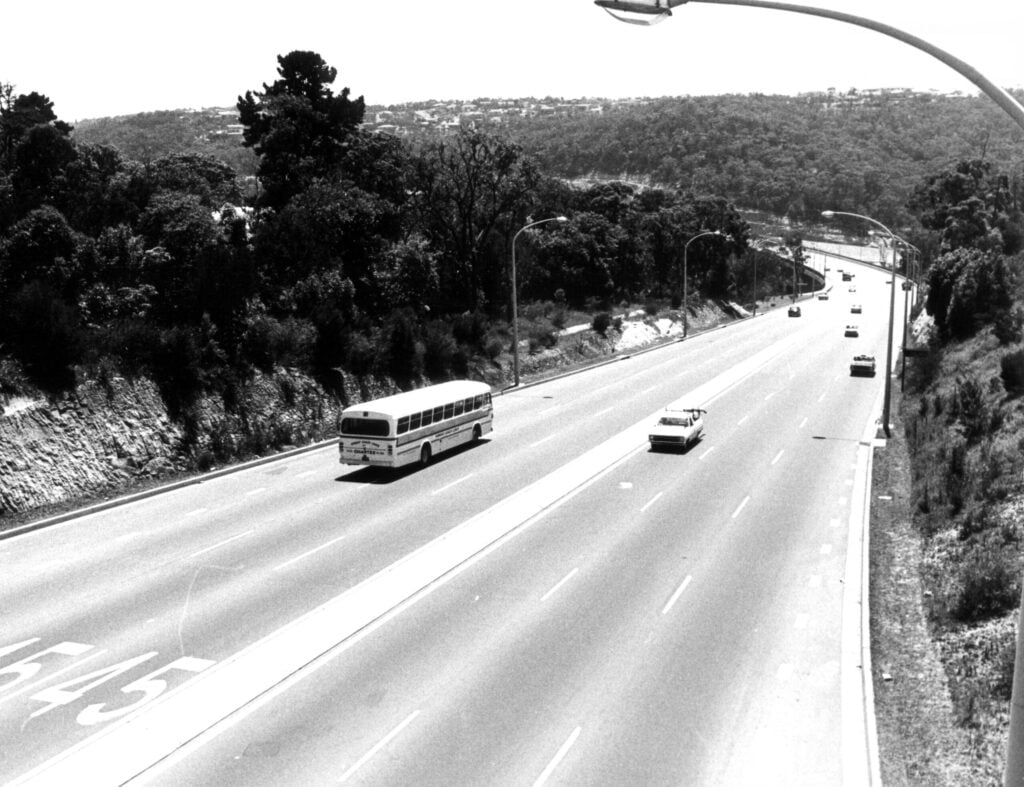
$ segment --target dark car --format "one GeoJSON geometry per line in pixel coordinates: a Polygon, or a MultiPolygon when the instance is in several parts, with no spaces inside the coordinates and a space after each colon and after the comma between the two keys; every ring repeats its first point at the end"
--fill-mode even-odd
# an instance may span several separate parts
{"type": "Polygon", "coordinates": [[[788,310],[788,317],[801,317],[801,310],[799,306],[791,306],[788,310]]]}

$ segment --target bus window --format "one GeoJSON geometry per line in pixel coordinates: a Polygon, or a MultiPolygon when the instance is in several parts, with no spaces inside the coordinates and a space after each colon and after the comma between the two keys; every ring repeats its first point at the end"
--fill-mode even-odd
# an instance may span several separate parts
{"type": "Polygon", "coordinates": [[[422,426],[429,426],[432,422],[432,417],[433,411],[428,409],[422,412],[422,426]]]}
{"type": "Polygon", "coordinates": [[[474,408],[474,399],[472,397],[465,399],[465,411],[468,412],[472,411],[474,408]]]}
{"type": "Polygon", "coordinates": [[[399,418],[397,425],[397,433],[402,434],[406,433],[409,429],[409,419],[408,415],[403,417],[399,418]]]}
{"type": "Polygon", "coordinates": [[[462,414],[464,410],[464,400],[460,400],[454,403],[454,411],[452,415],[457,416],[462,414]]]}
{"type": "Polygon", "coordinates": [[[389,432],[389,423],[386,419],[347,417],[342,419],[341,428],[342,434],[349,435],[356,435],[378,437],[387,437],[389,432]]]}
{"type": "Polygon", "coordinates": [[[444,405],[443,411],[445,419],[449,419],[453,417],[454,411],[454,406],[453,402],[448,404],[444,405]]]}
{"type": "Polygon", "coordinates": [[[433,409],[433,422],[438,422],[444,419],[443,411],[443,407],[437,407],[433,409]]]}
{"type": "Polygon", "coordinates": [[[477,395],[474,399],[474,409],[480,409],[483,405],[483,395],[477,395]]]}
{"type": "Polygon", "coordinates": [[[410,429],[413,430],[420,428],[421,422],[421,413],[414,413],[410,418],[410,429]]]}

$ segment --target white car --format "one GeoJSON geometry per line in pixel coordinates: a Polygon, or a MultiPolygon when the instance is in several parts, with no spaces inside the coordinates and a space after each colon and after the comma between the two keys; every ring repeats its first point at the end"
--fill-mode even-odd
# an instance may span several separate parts
{"type": "Polygon", "coordinates": [[[651,428],[649,432],[649,441],[651,450],[657,450],[661,448],[687,449],[700,440],[703,434],[704,421],[703,417],[706,411],[699,408],[682,408],[668,407],[663,411],[658,420],[651,428]]]}

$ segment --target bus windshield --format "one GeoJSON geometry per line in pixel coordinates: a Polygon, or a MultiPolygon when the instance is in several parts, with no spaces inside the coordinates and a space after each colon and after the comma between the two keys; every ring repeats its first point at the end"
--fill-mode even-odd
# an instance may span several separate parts
{"type": "Polygon", "coordinates": [[[375,418],[363,418],[347,417],[342,419],[341,426],[341,433],[345,435],[357,435],[377,437],[387,437],[389,433],[389,423],[387,419],[375,418]]]}

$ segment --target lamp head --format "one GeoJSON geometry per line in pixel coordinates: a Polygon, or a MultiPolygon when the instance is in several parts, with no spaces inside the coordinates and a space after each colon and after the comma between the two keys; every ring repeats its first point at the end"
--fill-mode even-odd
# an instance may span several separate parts
{"type": "Polygon", "coordinates": [[[829,219],[833,218],[835,216],[835,212],[831,210],[826,210],[821,212],[821,214],[824,218],[829,219]]]}

